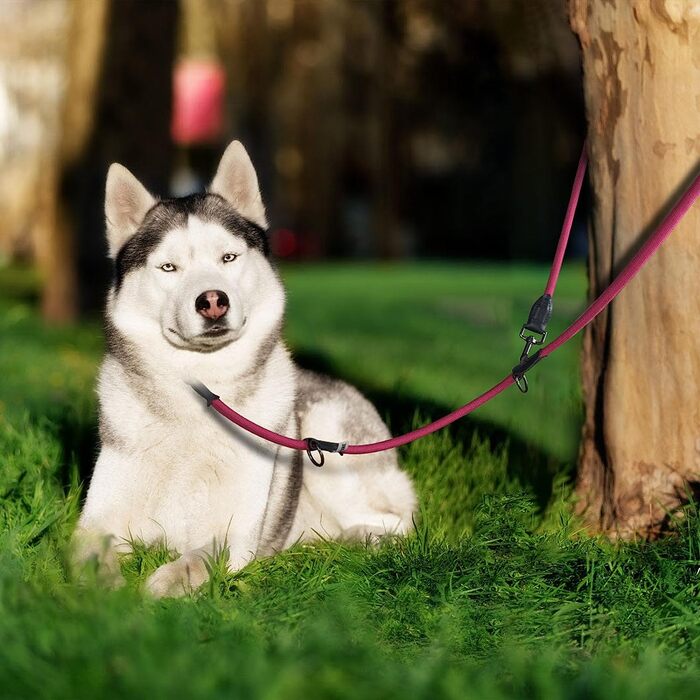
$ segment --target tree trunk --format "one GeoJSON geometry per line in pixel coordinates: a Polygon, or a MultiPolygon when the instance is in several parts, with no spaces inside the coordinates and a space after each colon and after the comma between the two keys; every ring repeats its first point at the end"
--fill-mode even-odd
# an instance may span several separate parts
{"type": "MultiPolygon", "coordinates": [[[[695,207],[646,267],[585,334],[582,373],[586,409],[577,487],[582,511],[591,527],[624,537],[657,534],[672,511],[700,484],[700,242],[700,206],[695,207]]],[[[695,1],[570,0],[570,19],[582,47],[593,207],[590,235],[589,283],[591,296],[597,296],[670,207],[697,169],[700,150],[700,15],[695,1]]]]}
{"type": "Polygon", "coordinates": [[[73,0],[70,5],[71,17],[66,46],[66,67],[67,83],[60,115],[60,131],[55,147],[46,157],[42,168],[37,196],[39,227],[36,256],[42,280],[42,312],[45,319],[52,322],[63,322],[75,319],[78,309],[76,247],[73,223],[63,198],[62,186],[63,174],[73,163],[87,143],[94,116],[96,86],[100,66],[107,4],[106,0],[73,0]]]}
{"type": "Polygon", "coordinates": [[[76,248],[75,262],[79,284],[78,309],[84,313],[97,313],[103,308],[105,291],[112,273],[111,265],[108,260],[104,232],[104,191],[107,168],[116,161],[126,164],[153,192],[168,193],[174,147],[170,135],[172,97],[172,73],[175,56],[179,3],[168,0],[110,0],[107,19],[108,30],[104,41],[98,87],[93,101],[92,130],[81,151],[62,172],[61,193],[74,225],[76,248]]]}
{"type": "Polygon", "coordinates": [[[402,142],[400,113],[396,106],[395,91],[388,86],[396,86],[399,36],[400,9],[396,0],[385,0],[376,7],[381,36],[378,48],[378,62],[374,84],[378,138],[378,149],[376,167],[373,180],[374,188],[376,232],[379,256],[383,259],[398,259],[401,255],[401,237],[399,215],[399,180],[403,174],[402,142]]]}

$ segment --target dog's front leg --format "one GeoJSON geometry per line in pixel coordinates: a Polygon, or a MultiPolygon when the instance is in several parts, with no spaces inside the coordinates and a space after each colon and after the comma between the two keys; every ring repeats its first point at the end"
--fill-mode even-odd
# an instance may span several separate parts
{"type": "Polygon", "coordinates": [[[196,549],[187,550],[176,560],[160,567],[146,581],[146,590],[155,597],[175,597],[189,594],[205,583],[209,578],[212,561],[223,555],[228,571],[236,571],[242,568],[256,556],[260,542],[261,532],[271,486],[275,456],[265,451],[251,456],[236,469],[236,479],[212,498],[211,508],[200,517],[207,522],[207,529],[214,534],[209,544],[196,549]]]}
{"type": "Polygon", "coordinates": [[[216,559],[222,554],[226,557],[228,571],[234,571],[240,569],[254,557],[253,542],[248,538],[239,537],[239,547],[230,547],[227,543],[222,547],[214,540],[211,545],[188,551],[177,559],[161,566],[147,579],[145,586],[148,593],[156,598],[171,597],[179,597],[193,593],[209,579],[211,571],[216,559]]]}

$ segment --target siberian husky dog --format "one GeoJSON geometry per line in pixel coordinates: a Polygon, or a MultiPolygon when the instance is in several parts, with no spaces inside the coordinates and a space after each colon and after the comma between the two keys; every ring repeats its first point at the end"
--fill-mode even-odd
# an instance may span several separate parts
{"type": "Polygon", "coordinates": [[[117,586],[121,581],[117,554],[130,550],[132,541],[163,542],[180,557],[156,570],[145,583],[154,596],[182,595],[208,580],[211,556],[223,554],[232,572],[256,557],[272,554],[296,542],[315,538],[370,539],[409,531],[417,501],[410,479],[400,470],[394,450],[367,456],[327,454],[322,469],[313,465],[307,455],[268,443],[225,421],[194,392],[189,383],[202,381],[233,408],[259,424],[291,436],[360,442],[386,440],[390,433],[373,406],[353,386],[296,367],[281,337],[286,295],[269,256],[266,216],[254,167],[240,142],[230,143],[207,193],[174,199],[155,199],[125,167],[113,163],[107,175],[105,209],[109,252],[115,263],[115,277],[106,304],[106,353],[98,378],[101,447],[74,539],[74,564],[93,562],[99,574],[117,586]]]}

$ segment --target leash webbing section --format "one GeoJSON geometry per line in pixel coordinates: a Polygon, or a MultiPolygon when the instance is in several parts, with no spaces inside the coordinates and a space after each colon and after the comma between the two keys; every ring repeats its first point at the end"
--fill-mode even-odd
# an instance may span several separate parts
{"type": "MultiPolygon", "coordinates": [[[[231,408],[201,383],[191,385],[220,415],[249,432],[274,444],[306,452],[314,464],[323,465],[323,451],[344,454],[370,454],[402,446],[438,431],[474,411],[501,393],[513,384],[538,362],[553,353],[594,320],[613,300],[641,269],[669,236],[700,195],[700,172],[690,185],[651,235],[610,284],[558,337],[532,355],[523,354],[519,365],[514,368],[511,373],[489,389],[463,406],[435,421],[403,435],[377,442],[358,445],[312,439],[295,439],[272,431],[246,418],[231,408]],[[312,451],[320,455],[320,462],[314,458],[312,451]]],[[[564,224],[545,292],[554,290],[561,266],[586,168],[585,146],[580,159],[564,224]]]]}

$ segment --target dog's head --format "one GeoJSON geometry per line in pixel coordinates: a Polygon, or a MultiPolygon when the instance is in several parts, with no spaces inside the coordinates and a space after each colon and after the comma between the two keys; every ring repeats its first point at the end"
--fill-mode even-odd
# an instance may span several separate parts
{"type": "Polygon", "coordinates": [[[280,283],[268,260],[267,222],[254,168],[242,144],[235,140],[226,150],[207,193],[174,199],[156,200],[127,169],[118,164],[112,164],[107,175],[105,206],[109,252],[115,261],[116,278],[111,297],[112,312],[137,320],[139,328],[160,328],[160,333],[172,345],[189,350],[212,351],[234,342],[260,323],[280,322],[285,299],[280,283]]]}

